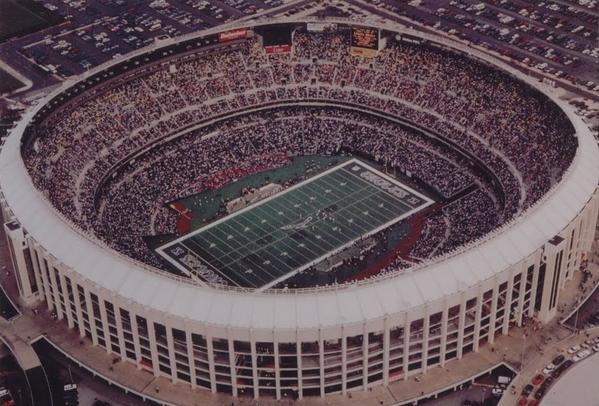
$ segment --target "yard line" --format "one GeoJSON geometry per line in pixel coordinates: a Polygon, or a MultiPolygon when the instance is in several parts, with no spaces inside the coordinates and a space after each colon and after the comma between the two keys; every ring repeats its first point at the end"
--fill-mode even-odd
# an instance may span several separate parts
{"type": "Polygon", "coordinates": [[[178,243],[186,249],[186,250],[197,258],[202,262],[205,263],[212,268],[212,270],[223,277],[228,280],[236,286],[241,286],[225,274],[211,264],[207,263],[207,261],[201,257],[200,257],[196,251],[192,249],[182,241],[182,242],[178,243]]]}
{"type": "MultiPolygon", "coordinates": [[[[420,206],[412,207],[397,197],[349,170],[354,165],[358,165],[361,171],[368,171],[382,177],[378,171],[357,160],[350,160],[326,171],[301,185],[275,196],[222,220],[179,241],[191,253],[235,285],[267,288],[283,281],[300,271],[348,247],[361,237],[370,234],[396,222],[407,213],[413,213],[420,206]],[[301,222],[310,216],[314,217],[302,227],[301,222]],[[331,222],[326,215],[328,208],[335,208],[330,213],[331,222]],[[295,224],[298,228],[281,229],[295,224]],[[247,273],[248,268],[254,272],[247,273]]],[[[430,200],[398,182],[386,179],[422,200],[422,206],[430,204],[430,200]]]]}

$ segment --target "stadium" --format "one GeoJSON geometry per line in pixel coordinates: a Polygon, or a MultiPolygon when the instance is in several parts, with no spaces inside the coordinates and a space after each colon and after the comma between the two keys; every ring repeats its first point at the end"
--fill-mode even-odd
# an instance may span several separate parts
{"type": "Polygon", "coordinates": [[[463,357],[530,318],[546,323],[556,316],[562,286],[577,271],[592,243],[598,212],[599,153],[595,139],[576,112],[544,86],[498,60],[437,37],[333,20],[291,21],[208,31],[159,43],[99,67],[63,85],[28,112],[6,140],[0,156],[1,203],[21,297],[30,302],[43,300],[60,321],[112,355],[154,374],[208,391],[265,398],[323,396],[402,380],[463,357]]]}

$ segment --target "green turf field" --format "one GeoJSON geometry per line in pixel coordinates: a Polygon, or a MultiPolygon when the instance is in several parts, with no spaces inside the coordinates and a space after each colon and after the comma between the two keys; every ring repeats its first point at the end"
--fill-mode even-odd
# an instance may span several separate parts
{"type": "Polygon", "coordinates": [[[191,231],[201,227],[217,218],[222,216],[224,208],[224,202],[237,198],[241,195],[243,189],[259,188],[269,183],[284,184],[288,182],[297,183],[305,177],[309,177],[347,160],[351,158],[345,156],[296,156],[291,158],[290,162],[285,166],[253,174],[234,182],[229,183],[216,190],[207,190],[175,201],[192,211],[191,231]]]}
{"type": "Polygon", "coordinates": [[[433,201],[360,161],[354,159],[345,162],[281,192],[196,230],[159,248],[157,252],[183,272],[196,275],[209,282],[221,282],[236,286],[265,289],[275,285],[297,273],[348,247],[360,239],[373,234],[430,205],[433,201]]]}

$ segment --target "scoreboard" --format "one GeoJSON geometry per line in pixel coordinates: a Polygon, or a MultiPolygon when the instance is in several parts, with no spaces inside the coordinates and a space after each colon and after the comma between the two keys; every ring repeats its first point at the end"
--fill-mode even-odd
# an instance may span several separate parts
{"type": "Polygon", "coordinates": [[[379,30],[374,28],[366,27],[357,27],[353,26],[351,33],[351,46],[354,47],[378,50],[379,44],[379,30]]]}
{"type": "Polygon", "coordinates": [[[374,57],[379,50],[380,30],[369,27],[353,26],[351,29],[351,49],[353,54],[360,56],[374,57]]]}

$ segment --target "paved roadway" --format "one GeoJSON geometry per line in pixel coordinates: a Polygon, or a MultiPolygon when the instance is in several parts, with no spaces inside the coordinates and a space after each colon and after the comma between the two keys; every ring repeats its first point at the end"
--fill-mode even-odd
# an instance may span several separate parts
{"type": "Polygon", "coordinates": [[[584,360],[567,372],[548,392],[542,402],[542,406],[599,406],[599,368],[599,352],[584,360]]]}

